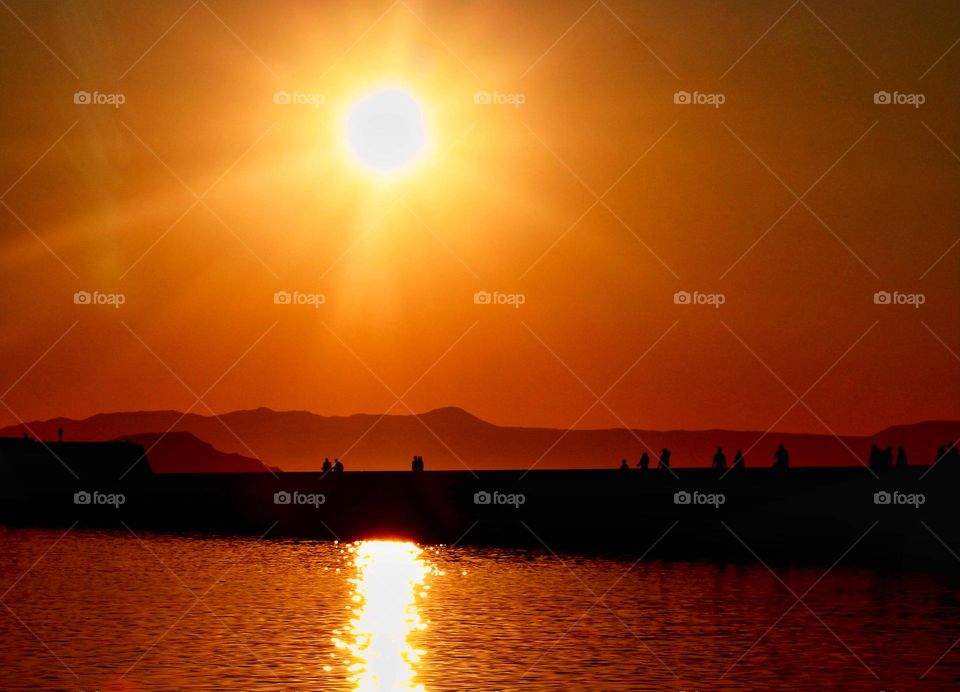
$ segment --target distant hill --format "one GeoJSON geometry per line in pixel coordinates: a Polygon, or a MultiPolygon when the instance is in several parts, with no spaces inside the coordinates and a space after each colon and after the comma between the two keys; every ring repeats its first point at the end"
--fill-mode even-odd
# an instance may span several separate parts
{"type": "Polygon", "coordinates": [[[183,432],[172,432],[165,435],[161,433],[144,433],[121,436],[119,440],[133,442],[140,445],[146,450],[150,467],[156,473],[221,473],[266,472],[267,468],[260,460],[236,454],[221,452],[208,443],[189,433],[183,432]]]}
{"type": "MultiPolygon", "coordinates": [[[[776,444],[783,442],[790,451],[793,466],[850,466],[866,459],[871,443],[905,447],[911,464],[931,463],[938,445],[960,438],[960,421],[931,421],[892,427],[867,436],[843,436],[838,439],[829,434],[764,433],[755,431],[659,431],[616,429],[562,431],[557,429],[495,426],[459,408],[441,408],[415,416],[362,414],[328,417],[300,411],[279,412],[262,408],[232,412],[217,417],[168,411],[105,413],[81,420],[60,418],[27,424],[44,439],[56,439],[56,429],[63,425],[66,440],[110,440],[166,431],[189,434],[216,448],[203,451],[185,438],[175,438],[152,452],[149,460],[165,470],[222,464],[236,470],[260,462],[289,471],[318,470],[325,457],[341,457],[349,470],[406,469],[414,453],[423,456],[428,469],[452,469],[545,468],[611,468],[625,456],[633,466],[645,450],[653,457],[665,446],[673,451],[672,466],[708,466],[717,446],[723,446],[730,462],[737,447],[747,452],[747,466],[770,466],[776,444]]],[[[24,428],[14,425],[0,431],[0,435],[19,436],[24,428]]]]}

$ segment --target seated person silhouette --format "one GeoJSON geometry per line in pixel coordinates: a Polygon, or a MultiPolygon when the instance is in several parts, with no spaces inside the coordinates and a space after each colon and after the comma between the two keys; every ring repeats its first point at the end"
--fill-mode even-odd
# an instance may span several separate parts
{"type": "Polygon", "coordinates": [[[624,457],[621,462],[619,469],[621,471],[629,471],[630,469],[627,461],[624,457]]]}
{"type": "Polygon", "coordinates": [[[774,469],[785,470],[789,467],[789,453],[781,442],[774,454],[775,461],[773,467],[774,469]]]}
{"type": "Polygon", "coordinates": [[[332,468],[332,465],[329,458],[325,458],[325,459],[322,465],[322,472],[325,474],[330,472],[332,468]]]}
{"type": "Polygon", "coordinates": [[[335,462],[333,468],[333,473],[340,473],[344,471],[344,465],[339,459],[335,459],[335,462]]]}
{"type": "Polygon", "coordinates": [[[670,468],[670,462],[671,452],[668,448],[663,448],[660,455],[658,468],[670,468]]]}

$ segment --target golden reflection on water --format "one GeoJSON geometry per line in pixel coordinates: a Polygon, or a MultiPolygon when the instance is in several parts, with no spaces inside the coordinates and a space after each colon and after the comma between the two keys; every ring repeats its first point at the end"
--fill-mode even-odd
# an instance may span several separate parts
{"type": "Polygon", "coordinates": [[[422,550],[411,542],[374,540],[357,542],[349,546],[357,576],[349,580],[354,586],[352,617],[348,626],[332,640],[337,647],[349,651],[352,661],[348,668],[355,691],[413,690],[424,691],[423,685],[415,682],[417,666],[424,651],[414,648],[408,640],[412,633],[426,628],[420,617],[416,604],[418,599],[426,596],[425,580],[432,570],[422,558],[422,550]]]}

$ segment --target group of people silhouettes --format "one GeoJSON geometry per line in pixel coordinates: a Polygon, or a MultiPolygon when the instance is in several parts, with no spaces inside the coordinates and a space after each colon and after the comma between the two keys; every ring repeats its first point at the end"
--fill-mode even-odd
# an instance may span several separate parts
{"type": "MultiPolygon", "coordinates": [[[[868,464],[871,469],[878,470],[907,467],[908,463],[907,455],[903,446],[898,446],[895,456],[891,445],[882,449],[874,443],[870,450],[868,464]]],[[[960,450],[957,446],[957,442],[949,442],[939,447],[934,462],[946,461],[948,467],[960,467],[960,450]]],[[[773,468],[783,470],[789,468],[789,452],[781,442],[773,454],[774,461],[773,468]]],[[[727,471],[727,458],[722,447],[718,447],[712,458],[712,469],[720,471],[727,471]]],[[[664,448],[660,452],[658,468],[670,468],[671,450],[664,448]]],[[[743,469],[745,465],[744,454],[737,448],[731,469],[743,469]]],[[[636,466],[642,470],[648,470],[650,463],[650,456],[644,451],[636,466]]],[[[628,461],[624,457],[619,467],[621,471],[631,470],[628,461]]]]}
{"type": "MultiPolygon", "coordinates": [[[[774,460],[773,469],[785,469],[789,467],[789,453],[781,442],[774,454],[774,460]]],[[[723,471],[727,469],[727,458],[722,447],[718,447],[712,459],[712,469],[723,471]]],[[[658,463],[658,469],[670,468],[670,460],[672,452],[668,448],[663,448],[660,453],[658,463]]],[[[743,469],[745,465],[745,459],[741,449],[737,449],[733,461],[732,469],[743,469]]],[[[644,451],[636,466],[642,470],[648,470],[650,463],[650,456],[644,451]]],[[[621,471],[627,471],[631,468],[626,458],[623,458],[619,467],[621,471]]]]}
{"type": "Polygon", "coordinates": [[[325,458],[322,467],[322,472],[325,474],[332,472],[335,473],[340,473],[344,471],[344,466],[342,462],[337,457],[332,465],[329,458],[325,458]]]}
{"type": "MultiPolygon", "coordinates": [[[[660,453],[658,461],[658,468],[670,468],[670,460],[672,453],[668,448],[663,448],[660,453]]],[[[650,460],[650,456],[644,451],[637,464],[637,469],[646,470],[649,468],[650,460]]],[[[622,459],[620,469],[622,471],[628,471],[630,467],[626,459],[622,459]]]]}
{"type": "MultiPolygon", "coordinates": [[[[340,473],[344,471],[344,466],[338,457],[333,463],[326,457],[322,465],[322,471],[324,474],[333,473],[340,473]]],[[[422,456],[414,456],[412,461],[411,470],[414,472],[424,472],[424,462],[422,456]]]]}
{"type": "MultiPolygon", "coordinates": [[[[716,452],[713,457],[712,466],[713,469],[723,471],[727,469],[727,459],[722,447],[718,447],[716,452]]],[[[742,451],[738,448],[736,451],[733,464],[733,469],[742,469],[745,465],[745,460],[742,451]]]]}
{"type": "Polygon", "coordinates": [[[960,464],[960,452],[957,447],[957,442],[949,442],[938,447],[937,455],[935,460],[935,464],[943,460],[947,462],[948,467],[955,468],[960,464]]]}
{"type": "Polygon", "coordinates": [[[881,450],[876,444],[872,444],[869,456],[868,464],[871,469],[880,470],[892,468],[894,465],[898,468],[907,466],[907,457],[904,448],[901,446],[897,448],[896,460],[894,463],[894,455],[891,445],[881,450]]]}
{"type": "MultiPolygon", "coordinates": [[[[323,459],[323,466],[320,467],[324,474],[325,475],[329,473],[343,473],[343,462],[338,459],[334,459],[332,464],[330,463],[330,459],[323,459]]],[[[413,457],[413,462],[410,466],[410,470],[415,473],[419,473],[423,471],[423,457],[419,456],[413,457]]]]}
{"type": "MultiPolygon", "coordinates": [[[[881,470],[892,468],[902,468],[908,465],[907,454],[902,446],[897,447],[896,458],[890,445],[882,449],[873,443],[870,452],[868,462],[870,469],[881,470]]],[[[957,442],[953,441],[939,446],[934,461],[934,465],[944,461],[947,467],[954,468],[960,467],[960,451],[957,447],[957,442]]]]}

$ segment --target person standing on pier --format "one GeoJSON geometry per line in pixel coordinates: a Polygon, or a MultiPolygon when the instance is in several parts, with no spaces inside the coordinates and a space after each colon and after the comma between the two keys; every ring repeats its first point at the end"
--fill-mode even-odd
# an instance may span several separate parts
{"type": "Polygon", "coordinates": [[[726,457],[723,452],[722,447],[718,447],[716,452],[713,458],[713,469],[722,471],[726,469],[726,457]]]}
{"type": "Polygon", "coordinates": [[[645,451],[641,457],[638,463],[638,467],[642,470],[647,470],[649,465],[649,460],[650,462],[649,456],[645,451]]]}
{"type": "Polygon", "coordinates": [[[908,464],[907,456],[903,447],[901,446],[897,447],[896,466],[898,468],[902,468],[907,466],[908,464]]]}
{"type": "Polygon", "coordinates": [[[733,464],[733,468],[738,470],[742,470],[745,465],[745,460],[743,455],[741,449],[737,449],[734,460],[733,464]]]}

